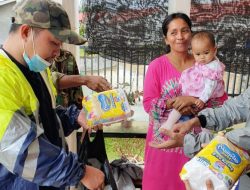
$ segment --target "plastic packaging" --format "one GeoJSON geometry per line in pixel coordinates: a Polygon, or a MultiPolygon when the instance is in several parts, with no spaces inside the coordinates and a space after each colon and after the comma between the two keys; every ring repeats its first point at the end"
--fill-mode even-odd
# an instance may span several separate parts
{"type": "Polygon", "coordinates": [[[112,90],[106,91],[100,93],[96,93],[83,98],[82,104],[85,112],[87,121],[87,126],[92,127],[99,124],[109,124],[121,121],[125,119],[131,115],[131,110],[125,93],[124,90],[120,89],[116,89],[112,90]]]}
{"type": "Polygon", "coordinates": [[[207,190],[205,182],[208,179],[212,180],[214,187],[214,189],[219,190],[227,190],[231,188],[245,169],[249,163],[249,155],[244,151],[240,149],[227,140],[225,137],[218,135],[203,149],[199,153],[183,166],[180,176],[182,180],[189,180],[191,186],[193,190],[207,190]]]}

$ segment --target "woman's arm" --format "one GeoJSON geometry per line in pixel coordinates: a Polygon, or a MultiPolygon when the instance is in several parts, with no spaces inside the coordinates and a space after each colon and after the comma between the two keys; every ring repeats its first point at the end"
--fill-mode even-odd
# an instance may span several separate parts
{"type": "Polygon", "coordinates": [[[149,113],[152,108],[152,101],[160,97],[161,88],[159,82],[157,71],[156,64],[155,65],[153,61],[152,63],[150,63],[147,71],[146,74],[144,82],[143,95],[143,105],[146,112],[149,113]]]}

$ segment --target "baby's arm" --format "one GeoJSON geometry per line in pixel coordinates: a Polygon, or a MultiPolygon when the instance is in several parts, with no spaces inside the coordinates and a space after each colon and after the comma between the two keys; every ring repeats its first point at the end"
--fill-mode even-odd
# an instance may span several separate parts
{"type": "Polygon", "coordinates": [[[195,102],[195,106],[199,109],[200,109],[204,108],[205,104],[211,97],[217,85],[217,81],[216,80],[212,80],[208,78],[207,77],[204,81],[204,84],[205,86],[202,92],[200,97],[195,102]]]}
{"type": "Polygon", "coordinates": [[[204,80],[205,86],[202,92],[200,98],[199,96],[199,100],[203,102],[205,104],[211,97],[217,85],[217,81],[216,80],[212,80],[208,78],[207,78],[204,80]]]}
{"type": "MultiPolygon", "coordinates": [[[[215,90],[218,85],[219,81],[223,81],[223,73],[224,69],[223,69],[221,64],[217,61],[213,61],[208,64],[204,65],[202,70],[202,74],[204,78],[204,84],[205,86],[199,98],[199,99],[205,103],[211,98],[215,90]]],[[[223,91],[224,90],[224,87],[220,87],[223,88],[223,89],[219,89],[223,91]]]]}

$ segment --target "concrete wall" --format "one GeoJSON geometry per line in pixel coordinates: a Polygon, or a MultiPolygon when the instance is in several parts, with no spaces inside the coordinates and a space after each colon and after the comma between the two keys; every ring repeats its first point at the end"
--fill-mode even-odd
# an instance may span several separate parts
{"type": "Polygon", "coordinates": [[[186,15],[190,15],[191,1],[192,0],[169,0],[169,11],[168,9],[169,14],[176,12],[182,12],[188,14],[186,15]]]}
{"type": "Polygon", "coordinates": [[[7,1],[11,3],[9,3],[0,5],[0,27],[1,25],[0,34],[0,44],[4,44],[3,43],[6,38],[8,34],[11,23],[11,18],[13,15],[12,7],[14,6],[15,2],[16,1],[7,1]]]}

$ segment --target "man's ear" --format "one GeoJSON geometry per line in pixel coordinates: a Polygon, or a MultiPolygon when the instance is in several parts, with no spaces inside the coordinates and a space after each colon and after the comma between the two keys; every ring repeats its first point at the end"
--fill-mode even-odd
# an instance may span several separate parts
{"type": "Polygon", "coordinates": [[[24,24],[20,26],[20,33],[21,37],[25,42],[29,36],[31,32],[31,27],[28,25],[24,24]]]}

